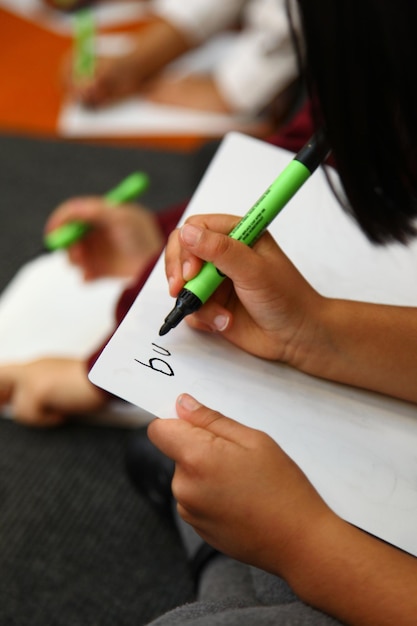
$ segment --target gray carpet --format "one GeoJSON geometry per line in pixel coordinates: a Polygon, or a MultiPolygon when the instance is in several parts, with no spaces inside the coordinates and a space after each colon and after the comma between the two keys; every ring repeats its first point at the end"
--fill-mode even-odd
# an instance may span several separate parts
{"type": "MultiPolygon", "coordinates": [[[[126,478],[124,467],[125,431],[74,424],[51,430],[32,430],[0,418],[0,626],[142,625],[172,607],[193,598],[193,584],[176,533],[167,521],[161,518],[136,494],[126,478]]],[[[46,217],[60,201],[75,194],[103,193],[136,168],[144,169],[151,175],[152,185],[142,201],[158,210],[189,197],[212,152],[211,147],[196,155],[124,148],[113,148],[0,135],[0,291],[21,265],[40,251],[42,228],[46,217]]]]}
{"type": "Polygon", "coordinates": [[[126,433],[113,429],[75,425],[46,431],[30,430],[3,419],[0,426],[0,625],[5,626],[79,626],[131,626],[144,624],[168,609],[193,597],[193,585],[175,529],[167,521],[159,517],[128,483],[124,471],[124,449],[126,433]]]}

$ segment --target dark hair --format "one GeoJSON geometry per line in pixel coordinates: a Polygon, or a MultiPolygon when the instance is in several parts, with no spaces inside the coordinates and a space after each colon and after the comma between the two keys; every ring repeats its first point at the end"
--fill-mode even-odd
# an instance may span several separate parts
{"type": "Polygon", "coordinates": [[[417,197],[417,92],[415,81],[417,58],[417,3],[412,0],[303,0],[297,0],[304,40],[299,46],[304,73],[313,105],[316,124],[322,126],[327,137],[351,211],[364,231],[372,241],[382,243],[394,240],[405,242],[416,233],[417,197]]]}

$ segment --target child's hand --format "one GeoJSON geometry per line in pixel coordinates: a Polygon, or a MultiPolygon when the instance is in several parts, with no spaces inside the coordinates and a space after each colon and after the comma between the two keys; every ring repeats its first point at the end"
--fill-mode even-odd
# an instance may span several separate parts
{"type": "Polygon", "coordinates": [[[200,404],[185,393],[177,401],[178,420],[154,420],[148,428],[149,436],[155,445],[177,463],[172,486],[180,514],[207,542],[228,555],[281,575],[289,568],[295,555],[308,543],[308,538],[320,533],[327,523],[332,524],[335,517],[298,467],[268,435],[240,424],[200,404]]]}
{"type": "Polygon", "coordinates": [[[89,382],[84,361],[64,358],[45,358],[26,363],[5,365],[0,367],[0,406],[9,405],[13,416],[17,421],[33,426],[51,426],[60,424],[70,415],[89,413],[98,409],[105,404],[106,400],[105,394],[89,382]]]}
{"type": "Polygon", "coordinates": [[[119,57],[96,57],[94,76],[75,80],[73,70],[73,59],[72,54],[68,54],[63,60],[61,70],[63,86],[70,97],[88,107],[99,107],[111,104],[140,91],[143,80],[140,62],[136,54],[119,57]]]}
{"type": "Polygon", "coordinates": [[[147,99],[156,103],[183,107],[212,112],[227,114],[232,112],[219,91],[212,77],[204,75],[193,75],[182,77],[171,76],[162,74],[153,81],[149,83],[143,93],[147,99]]]}
{"type": "Polygon", "coordinates": [[[64,85],[69,95],[90,107],[98,107],[112,103],[139,92],[145,87],[146,81],[154,77],[170,62],[189,49],[188,38],[173,25],[163,19],[153,16],[146,26],[140,28],[132,44],[132,50],[123,56],[113,57],[96,57],[94,77],[74,80],[72,54],[64,59],[61,72],[64,85]]]}
{"type": "Polygon", "coordinates": [[[372,625],[415,624],[417,569],[415,557],[373,537],[341,519],[328,507],[300,469],[271,438],[261,432],[242,425],[200,404],[184,393],[177,401],[178,420],[156,419],[147,427],[151,441],[176,463],[172,487],[180,515],[212,546],[235,559],[248,563],[285,579],[297,595],[309,605],[337,619],[338,623],[372,625]]]}
{"type": "Polygon", "coordinates": [[[151,212],[140,206],[126,204],[115,208],[110,206],[101,198],[76,198],[63,203],[51,214],[44,231],[49,232],[67,222],[74,220],[82,220],[88,222],[92,227],[85,237],[71,246],[68,251],[70,261],[80,268],[86,281],[106,276],[134,277],[139,275],[156,255],[160,253],[164,245],[164,237],[155,217],[151,212]]]}
{"type": "Polygon", "coordinates": [[[171,234],[166,251],[166,269],[171,295],[176,297],[186,281],[196,275],[202,264],[201,260],[210,261],[231,280],[226,280],[198,312],[185,318],[189,325],[197,329],[214,332],[221,332],[226,339],[251,353],[264,358],[284,361],[299,367],[303,366],[313,345],[319,341],[318,317],[326,301],[310,286],[280,249],[269,233],[265,233],[253,248],[220,233],[229,233],[238,221],[237,217],[222,215],[206,215],[190,218],[184,226],[171,234]]]}

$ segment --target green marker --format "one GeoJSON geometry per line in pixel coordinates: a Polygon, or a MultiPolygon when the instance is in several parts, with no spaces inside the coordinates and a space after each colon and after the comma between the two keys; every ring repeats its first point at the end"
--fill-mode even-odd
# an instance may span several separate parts
{"type": "MultiPolygon", "coordinates": [[[[316,133],[298,153],[231,232],[229,236],[249,246],[253,245],[264,232],[272,221],[298,190],[327,156],[329,151],[321,133],[316,133]]],[[[225,277],[212,263],[206,262],[203,266],[198,275],[186,283],[177,298],[174,309],[169,313],[159,331],[159,335],[164,335],[179,324],[186,316],[198,310],[222,283],[225,277]]]]}
{"type": "MultiPolygon", "coordinates": [[[[86,222],[78,220],[74,220],[63,225],[48,233],[44,237],[44,245],[49,250],[54,250],[69,247],[84,236],[91,228],[91,225],[86,222]]],[[[135,172],[130,175],[117,186],[106,194],[105,199],[109,205],[116,206],[122,203],[130,201],[136,198],[140,195],[145,192],[149,185],[149,177],[143,172],[135,172]]]]}
{"type": "Polygon", "coordinates": [[[93,77],[95,69],[95,26],[93,14],[90,9],[86,8],[78,11],[74,14],[74,41],[73,64],[73,75],[76,82],[85,78],[89,78],[93,77]]]}

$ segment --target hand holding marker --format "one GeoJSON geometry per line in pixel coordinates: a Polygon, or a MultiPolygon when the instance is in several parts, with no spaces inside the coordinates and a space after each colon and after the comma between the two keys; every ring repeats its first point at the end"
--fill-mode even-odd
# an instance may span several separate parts
{"type": "MultiPolygon", "coordinates": [[[[254,244],[281,210],[327,156],[330,151],[321,133],[317,133],[304,146],[231,232],[229,236],[249,246],[254,244]]],[[[178,296],[174,309],[167,315],[158,335],[164,335],[174,328],[188,315],[198,310],[208,299],[220,285],[225,278],[212,263],[206,262],[196,276],[185,284],[178,296]]]]}
{"type": "MultiPolygon", "coordinates": [[[[105,195],[105,199],[110,206],[116,206],[135,199],[140,195],[145,192],[149,185],[149,176],[143,172],[134,172],[113,189],[105,195]]],[[[62,248],[67,248],[83,237],[90,229],[91,225],[86,222],[78,220],[74,220],[63,225],[48,233],[44,237],[44,245],[49,250],[54,250],[62,248]]]]}

